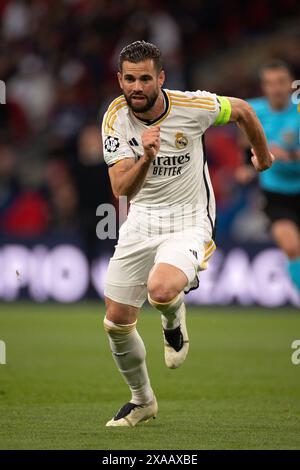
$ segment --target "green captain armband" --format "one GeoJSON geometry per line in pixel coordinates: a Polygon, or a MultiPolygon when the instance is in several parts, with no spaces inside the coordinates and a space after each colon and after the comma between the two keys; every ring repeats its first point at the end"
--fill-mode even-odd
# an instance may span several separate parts
{"type": "Polygon", "coordinates": [[[216,120],[213,125],[215,126],[224,125],[228,123],[230,119],[231,113],[231,105],[229,100],[227,97],[217,96],[218,100],[220,104],[220,111],[218,115],[216,120]]]}

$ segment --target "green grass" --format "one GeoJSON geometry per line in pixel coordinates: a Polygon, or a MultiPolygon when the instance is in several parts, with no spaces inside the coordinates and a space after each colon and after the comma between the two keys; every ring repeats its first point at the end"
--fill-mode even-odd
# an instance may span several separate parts
{"type": "Polygon", "coordinates": [[[105,428],[105,423],[129,397],[127,388],[114,365],[102,327],[103,306],[95,304],[79,304],[70,306],[28,304],[0,305],[0,338],[7,343],[7,365],[0,365],[0,449],[254,449],[300,449],[300,367],[291,364],[291,344],[294,339],[300,339],[300,313],[290,309],[270,311],[259,309],[219,308],[188,309],[188,318],[191,346],[189,355],[184,365],[179,370],[169,370],[164,366],[162,338],[159,316],[154,310],[143,309],[138,327],[146,343],[148,366],[152,382],[159,404],[158,418],[135,428],[105,428]]]}

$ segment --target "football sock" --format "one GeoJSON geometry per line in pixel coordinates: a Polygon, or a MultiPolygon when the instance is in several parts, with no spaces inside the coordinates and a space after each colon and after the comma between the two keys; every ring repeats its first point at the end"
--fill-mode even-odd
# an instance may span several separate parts
{"type": "Polygon", "coordinates": [[[300,257],[296,258],[298,259],[290,260],[288,262],[288,269],[289,275],[293,283],[297,288],[300,293],[300,257]]]}
{"type": "Polygon", "coordinates": [[[180,324],[180,314],[179,309],[183,301],[184,297],[184,293],[180,292],[177,296],[168,302],[164,303],[155,302],[148,293],[148,300],[151,305],[161,312],[162,324],[164,329],[173,329],[177,328],[180,324]]]}
{"type": "Polygon", "coordinates": [[[131,390],[132,396],[131,402],[138,405],[150,402],[153,398],[153,391],[152,391],[145,361],[146,356],[146,352],[144,344],[136,329],[136,323],[124,325],[114,323],[104,317],[104,328],[107,333],[113,357],[117,366],[125,381],[131,390]]]}

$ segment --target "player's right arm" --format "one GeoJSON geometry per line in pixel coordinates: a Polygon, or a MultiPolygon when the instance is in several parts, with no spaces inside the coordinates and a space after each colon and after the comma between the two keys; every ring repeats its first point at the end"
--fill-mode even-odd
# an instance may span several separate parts
{"type": "Polygon", "coordinates": [[[142,136],[142,142],[144,150],[144,154],[136,163],[133,159],[127,158],[120,161],[116,164],[109,168],[109,174],[113,192],[116,197],[125,196],[130,200],[139,192],[143,185],[149,168],[156,156],[160,146],[160,126],[153,126],[152,128],[145,130],[142,136]]]}
{"type": "Polygon", "coordinates": [[[133,198],[143,186],[149,167],[156,156],[160,146],[160,130],[159,126],[154,126],[146,129],[142,136],[142,142],[144,150],[144,154],[136,162],[136,156],[133,152],[127,140],[126,131],[124,127],[124,123],[127,118],[126,109],[126,103],[124,98],[120,97],[112,102],[104,116],[102,124],[102,131],[103,151],[104,159],[109,167],[109,173],[112,189],[115,197],[126,196],[129,200],[133,198]]]}

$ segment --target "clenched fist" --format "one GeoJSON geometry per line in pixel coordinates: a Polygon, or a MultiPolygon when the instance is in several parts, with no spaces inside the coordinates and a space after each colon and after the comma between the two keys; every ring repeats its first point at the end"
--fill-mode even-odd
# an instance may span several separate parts
{"type": "Polygon", "coordinates": [[[252,163],[254,167],[257,172],[261,172],[271,167],[275,159],[272,153],[268,153],[270,154],[262,161],[260,158],[259,160],[253,148],[251,148],[252,157],[251,158],[252,163]]]}
{"type": "Polygon", "coordinates": [[[142,143],[144,150],[146,158],[150,160],[154,160],[159,150],[160,146],[160,126],[154,126],[144,131],[142,135],[142,143]]]}

